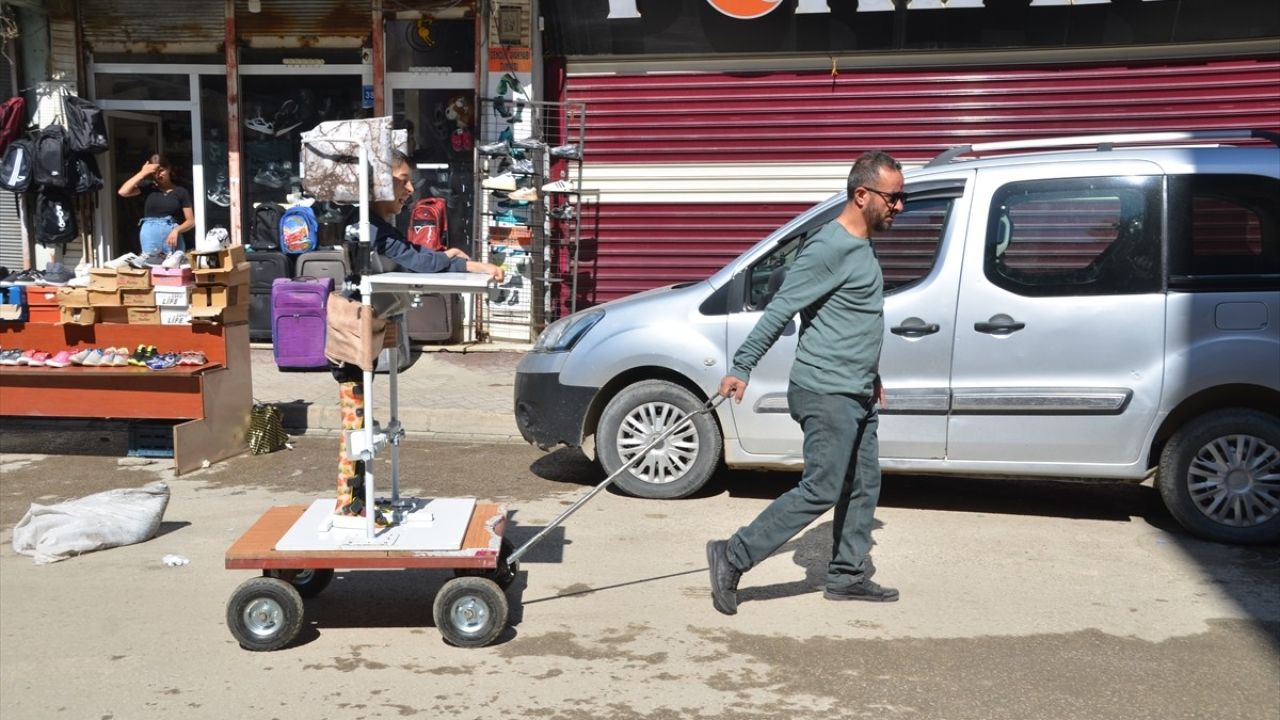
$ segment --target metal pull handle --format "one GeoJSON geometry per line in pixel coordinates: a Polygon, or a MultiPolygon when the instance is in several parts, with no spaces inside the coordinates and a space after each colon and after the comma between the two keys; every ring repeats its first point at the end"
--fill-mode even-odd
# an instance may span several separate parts
{"type": "Polygon", "coordinates": [[[940,325],[936,323],[926,323],[921,319],[912,317],[906,320],[900,325],[890,328],[890,332],[896,335],[907,337],[922,337],[940,332],[940,325]]]}
{"type": "Polygon", "coordinates": [[[712,411],[724,401],[727,396],[716,394],[700,407],[686,414],[645,447],[638,451],[634,457],[559,515],[533,537],[511,553],[506,560],[508,568],[514,568],[517,561],[534,545],[595,496],[609,486],[623,472],[640,462],[648,452],[682,428],[696,416],[712,411]]]}
{"type": "Polygon", "coordinates": [[[991,317],[987,322],[978,322],[974,324],[975,331],[983,333],[998,335],[1007,335],[1025,328],[1025,322],[1015,321],[1012,317],[1003,314],[999,314],[991,317]]]}

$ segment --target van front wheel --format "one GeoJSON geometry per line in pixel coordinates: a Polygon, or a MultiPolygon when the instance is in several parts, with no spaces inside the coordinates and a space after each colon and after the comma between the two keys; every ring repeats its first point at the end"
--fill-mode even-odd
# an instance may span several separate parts
{"type": "Polygon", "coordinates": [[[627,387],[610,401],[602,414],[597,432],[597,452],[605,474],[613,474],[629,463],[634,463],[616,479],[617,486],[632,496],[654,499],[673,499],[687,497],[704,486],[718,465],[722,448],[722,439],[717,423],[710,413],[698,414],[685,426],[639,457],[640,452],[674,424],[704,404],[697,396],[681,386],[661,380],[647,380],[627,387]]]}

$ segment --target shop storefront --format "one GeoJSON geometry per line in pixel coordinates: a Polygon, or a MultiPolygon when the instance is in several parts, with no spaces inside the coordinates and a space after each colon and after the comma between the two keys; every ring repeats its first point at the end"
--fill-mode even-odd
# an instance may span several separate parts
{"type": "Polygon", "coordinates": [[[1261,0],[1224,4],[1198,0],[1084,3],[1056,0],[911,2],[834,0],[735,1],[543,0],[549,97],[586,104],[584,186],[599,190],[600,201],[579,286],[590,304],[668,283],[703,278],[794,214],[839,190],[854,155],[870,147],[888,150],[909,164],[919,164],[952,145],[1002,139],[1166,129],[1280,128],[1280,8],[1261,0]]]}

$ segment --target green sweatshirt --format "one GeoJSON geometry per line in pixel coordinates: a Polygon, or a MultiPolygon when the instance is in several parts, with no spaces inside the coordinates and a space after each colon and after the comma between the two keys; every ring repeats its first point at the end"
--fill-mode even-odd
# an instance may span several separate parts
{"type": "Polygon", "coordinates": [[[734,356],[730,374],[746,382],[761,357],[778,339],[789,320],[798,312],[802,313],[798,346],[790,377],[792,383],[815,393],[871,396],[878,370],[884,330],[883,307],[883,282],[880,268],[869,241],[850,234],[842,225],[832,220],[804,243],[784,282],[734,356]]]}

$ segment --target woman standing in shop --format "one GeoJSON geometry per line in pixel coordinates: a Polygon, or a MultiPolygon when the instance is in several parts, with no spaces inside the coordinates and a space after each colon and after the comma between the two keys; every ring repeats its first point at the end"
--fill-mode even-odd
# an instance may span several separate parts
{"type": "Polygon", "coordinates": [[[191,195],[186,189],[173,184],[171,164],[165,156],[155,153],[143,165],[140,171],[122,184],[118,191],[120,197],[132,197],[142,194],[144,198],[144,211],[140,226],[140,244],[142,257],[151,264],[159,264],[173,252],[185,250],[182,234],[195,226],[191,195]]]}

